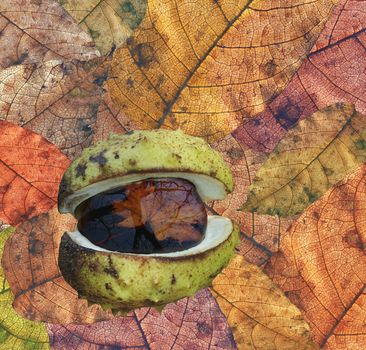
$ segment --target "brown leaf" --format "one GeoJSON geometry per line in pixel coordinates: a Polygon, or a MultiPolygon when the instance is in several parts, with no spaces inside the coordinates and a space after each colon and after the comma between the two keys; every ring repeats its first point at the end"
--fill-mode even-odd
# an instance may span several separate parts
{"type": "Polygon", "coordinates": [[[363,165],[343,181],[331,189],[322,197],[305,211],[282,238],[280,250],[271,260],[266,268],[268,273],[288,296],[303,312],[310,324],[314,339],[323,349],[363,349],[366,341],[366,328],[364,320],[366,315],[365,301],[366,275],[365,265],[366,261],[365,253],[366,233],[365,225],[366,193],[366,165],[363,165]]]}
{"type": "Polygon", "coordinates": [[[271,253],[277,251],[281,235],[293,220],[278,218],[277,216],[261,215],[254,213],[250,213],[239,211],[242,205],[243,200],[246,200],[248,193],[248,189],[254,178],[256,171],[260,168],[267,158],[265,154],[252,150],[246,146],[239,144],[230,134],[223,139],[212,144],[212,147],[221,154],[230,167],[233,173],[235,185],[234,191],[223,200],[213,202],[209,203],[209,207],[214,213],[230,218],[238,223],[242,232],[241,243],[239,247],[239,254],[245,256],[248,261],[257,265],[262,265],[271,255],[271,253]]]}
{"type": "Polygon", "coordinates": [[[247,1],[218,3],[210,0],[193,2],[188,0],[162,3],[156,0],[149,1],[148,13],[132,38],[127,40],[127,44],[116,51],[112,65],[112,78],[109,82],[110,91],[114,99],[132,121],[134,129],[162,127],[175,129],[179,127],[188,133],[205,137],[210,142],[220,139],[238,126],[243,120],[261,112],[266,104],[282,91],[300,65],[303,57],[309,51],[321,31],[336,0],[322,0],[278,6],[278,1],[247,1]]]}
{"type": "Polygon", "coordinates": [[[88,307],[87,301],[78,299],[77,292],[67,284],[61,275],[57,263],[60,238],[65,231],[75,230],[76,221],[70,214],[64,215],[59,214],[55,206],[49,212],[33,218],[19,226],[16,231],[5,244],[2,262],[6,278],[14,295],[13,308],[22,316],[31,320],[59,323],[89,323],[113,318],[112,313],[103,311],[100,306],[94,305],[88,307]]]}
{"type": "Polygon", "coordinates": [[[86,326],[74,325],[49,325],[50,342],[53,350],[76,349],[80,350],[101,349],[134,349],[138,348],[156,350],[168,349],[211,350],[232,350],[237,349],[230,329],[212,294],[206,289],[198,292],[195,297],[185,298],[175,303],[167,305],[161,315],[153,309],[145,308],[130,312],[128,316],[86,326]]]}
{"type": "Polygon", "coordinates": [[[57,201],[59,183],[64,172],[69,164],[69,160],[53,145],[38,135],[30,131],[8,122],[4,121],[0,121],[0,214],[0,219],[9,224],[13,225],[17,225],[32,217],[48,211],[57,201]]]}
{"type": "Polygon", "coordinates": [[[74,61],[65,63],[57,60],[47,62],[41,65],[21,65],[12,67],[0,72],[0,107],[1,117],[39,133],[62,150],[71,157],[75,156],[91,143],[92,131],[92,126],[95,122],[98,109],[104,91],[101,86],[107,77],[108,71],[108,65],[105,58],[86,62],[74,61]]]}
{"type": "Polygon", "coordinates": [[[212,291],[232,328],[235,339],[239,349],[293,350],[308,349],[316,349],[310,338],[309,327],[304,320],[301,313],[257,266],[247,263],[243,257],[237,255],[213,282],[212,291]]]}
{"type": "Polygon", "coordinates": [[[309,116],[316,111],[329,105],[340,101],[354,104],[359,112],[366,113],[366,90],[363,85],[366,80],[366,52],[365,48],[366,42],[366,18],[365,3],[361,1],[342,0],[327,23],[326,27],[314,48],[283,93],[272,102],[264,112],[251,121],[247,121],[234,132],[234,136],[239,142],[259,151],[270,152],[291,126],[296,123],[298,119],[309,116]]]}
{"type": "Polygon", "coordinates": [[[87,60],[97,57],[99,55],[90,37],[84,32],[58,3],[50,0],[27,1],[19,0],[7,0],[0,3],[0,68],[4,69],[13,65],[18,65],[24,63],[44,62],[48,60],[57,59],[63,59],[68,60],[72,59],[87,60]]]}

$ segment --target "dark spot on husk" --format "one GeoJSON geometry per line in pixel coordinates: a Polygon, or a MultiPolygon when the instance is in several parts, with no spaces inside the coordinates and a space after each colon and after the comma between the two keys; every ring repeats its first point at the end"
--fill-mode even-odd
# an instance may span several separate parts
{"type": "Polygon", "coordinates": [[[104,166],[107,162],[107,160],[104,155],[106,151],[106,149],[104,150],[95,156],[90,156],[89,159],[91,161],[97,163],[101,166],[104,166]]]}
{"type": "Polygon", "coordinates": [[[89,269],[92,271],[97,272],[98,270],[98,264],[94,262],[92,262],[88,264],[89,269]]]}
{"type": "Polygon", "coordinates": [[[126,42],[129,48],[130,52],[131,55],[134,60],[135,64],[140,68],[146,68],[155,60],[153,47],[151,45],[147,44],[136,44],[133,38],[129,38],[126,42]]]}
{"type": "Polygon", "coordinates": [[[215,170],[213,171],[212,169],[210,172],[210,176],[215,177],[217,175],[217,171],[215,170]]]}
{"type": "Polygon", "coordinates": [[[129,164],[133,166],[136,165],[136,160],[132,159],[129,159],[129,164]]]}
{"type": "Polygon", "coordinates": [[[80,176],[84,177],[85,176],[85,172],[87,168],[87,166],[83,164],[78,164],[76,168],[76,177],[80,177],[80,176]]]}
{"type": "Polygon", "coordinates": [[[111,283],[105,283],[105,289],[108,290],[112,290],[112,288],[111,283]]]}
{"type": "Polygon", "coordinates": [[[172,286],[173,285],[176,284],[176,278],[174,274],[172,274],[171,281],[172,286]]]}
{"type": "Polygon", "coordinates": [[[104,272],[105,272],[114,278],[117,279],[119,278],[119,275],[116,269],[114,268],[112,260],[110,256],[108,256],[108,260],[109,266],[105,268],[104,267],[104,272]]]}
{"type": "Polygon", "coordinates": [[[119,159],[120,157],[119,158],[119,153],[116,151],[114,152],[113,153],[115,159],[119,159]]]}

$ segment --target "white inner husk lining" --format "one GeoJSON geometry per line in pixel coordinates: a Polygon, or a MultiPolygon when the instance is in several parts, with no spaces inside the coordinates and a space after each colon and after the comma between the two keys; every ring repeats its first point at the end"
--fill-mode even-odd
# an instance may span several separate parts
{"type": "Polygon", "coordinates": [[[67,197],[63,206],[59,208],[60,212],[65,213],[69,212],[74,213],[76,207],[85,200],[99,193],[123,186],[135,182],[151,178],[157,179],[160,178],[180,178],[185,179],[194,184],[199,195],[202,201],[207,201],[224,199],[227,194],[224,184],[220,181],[207,175],[182,172],[157,172],[159,173],[130,174],[101,181],[87,186],[67,197]]]}
{"type": "Polygon", "coordinates": [[[230,235],[233,229],[233,225],[230,219],[219,216],[208,216],[207,224],[204,239],[197,245],[186,250],[176,252],[166,253],[141,254],[127,253],[122,253],[114,251],[110,251],[95,245],[91,242],[77,230],[73,232],[67,232],[73,241],[80,246],[97,251],[110,252],[127,255],[134,255],[154,257],[178,257],[195,255],[216,247],[227,239],[230,235]]]}

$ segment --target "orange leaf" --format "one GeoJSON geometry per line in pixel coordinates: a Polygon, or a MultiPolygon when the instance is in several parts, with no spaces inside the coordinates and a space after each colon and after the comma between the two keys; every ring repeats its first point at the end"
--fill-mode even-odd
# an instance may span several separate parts
{"type": "Polygon", "coordinates": [[[366,259],[365,254],[366,232],[365,220],[366,200],[366,165],[363,165],[343,181],[331,189],[322,197],[305,211],[282,238],[280,250],[271,260],[266,268],[268,273],[292,301],[303,311],[306,318],[310,323],[315,340],[323,349],[363,349],[366,341],[366,326],[364,320],[366,316],[365,298],[366,280],[366,259]]]}
{"type": "Polygon", "coordinates": [[[63,154],[53,145],[44,139],[39,135],[8,122],[4,121],[0,121],[0,219],[11,225],[16,225],[32,217],[40,214],[49,210],[57,201],[59,183],[64,172],[69,164],[67,157],[63,154]]]}
{"type": "Polygon", "coordinates": [[[354,1],[342,0],[330,19],[315,46],[282,94],[273,101],[264,112],[251,121],[247,121],[234,132],[234,136],[239,142],[259,151],[271,152],[286,132],[297,120],[311,115],[318,110],[334,103],[340,102],[353,103],[359,112],[366,114],[366,90],[363,85],[366,80],[366,14],[364,1],[354,1]]]}
{"type": "Polygon", "coordinates": [[[2,262],[6,277],[14,296],[13,307],[20,315],[31,320],[58,323],[89,323],[109,319],[113,317],[112,313],[103,311],[100,306],[94,305],[88,307],[86,300],[79,299],[76,291],[67,284],[60,273],[57,262],[60,238],[64,232],[75,229],[76,221],[71,215],[60,215],[55,207],[48,212],[33,218],[19,226],[16,231],[6,242],[3,255],[2,262]]]}
{"type": "Polygon", "coordinates": [[[152,0],[149,4],[146,16],[131,38],[127,40],[126,45],[116,51],[112,64],[112,78],[109,83],[111,95],[137,128],[151,129],[156,127],[181,128],[188,133],[205,137],[210,142],[220,139],[237,127],[243,119],[249,118],[263,110],[265,105],[284,89],[321,32],[334,4],[338,0],[322,0],[298,3],[293,6],[290,1],[279,7],[278,1],[262,1],[256,0],[222,3],[209,0],[192,2],[191,0],[163,2],[152,0]]]}
{"type": "Polygon", "coordinates": [[[11,66],[26,63],[41,62],[54,59],[70,59],[88,60],[94,58],[99,55],[89,35],[87,35],[58,3],[50,0],[34,1],[8,0],[0,2],[0,68],[4,69],[11,66]]]}
{"type": "Polygon", "coordinates": [[[108,57],[85,62],[76,61],[64,62],[57,60],[49,61],[40,65],[21,65],[8,68],[0,73],[0,108],[1,118],[19,124],[40,134],[53,143],[71,157],[75,156],[85,147],[90,146],[92,134],[92,127],[95,122],[98,109],[104,91],[101,87],[108,74],[108,57]]]}

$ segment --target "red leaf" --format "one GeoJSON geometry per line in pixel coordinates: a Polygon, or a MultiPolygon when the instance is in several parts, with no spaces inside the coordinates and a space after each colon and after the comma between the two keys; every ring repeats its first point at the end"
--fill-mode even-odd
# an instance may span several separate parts
{"type": "Polygon", "coordinates": [[[39,135],[8,122],[4,121],[0,121],[0,219],[11,225],[17,225],[32,217],[48,211],[57,202],[57,198],[59,183],[63,174],[69,163],[67,157],[53,145],[39,135]]]}

